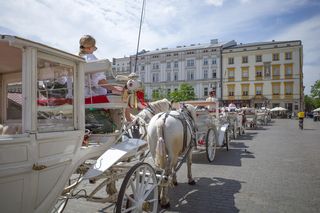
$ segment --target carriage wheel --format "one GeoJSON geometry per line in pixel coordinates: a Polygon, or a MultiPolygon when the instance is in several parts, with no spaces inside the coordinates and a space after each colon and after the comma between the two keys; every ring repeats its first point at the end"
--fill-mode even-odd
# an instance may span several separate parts
{"type": "Polygon", "coordinates": [[[213,161],[215,157],[216,149],[217,144],[215,131],[211,128],[210,130],[209,128],[206,137],[206,152],[208,161],[211,162],[213,161]]]}
{"type": "Polygon", "coordinates": [[[229,130],[225,131],[224,144],[225,148],[226,146],[227,151],[229,151],[229,140],[230,142],[229,135],[228,131],[229,130]]]}
{"type": "Polygon", "coordinates": [[[151,212],[156,213],[158,205],[158,185],[156,175],[154,169],[147,163],[138,163],[129,170],[124,179],[120,189],[116,205],[116,213],[135,212],[151,212]]]}

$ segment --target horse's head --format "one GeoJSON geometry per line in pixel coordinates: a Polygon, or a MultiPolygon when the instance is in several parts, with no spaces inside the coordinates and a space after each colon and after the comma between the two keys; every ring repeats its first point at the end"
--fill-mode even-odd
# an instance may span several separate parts
{"type": "Polygon", "coordinates": [[[136,79],[129,79],[127,82],[127,87],[129,91],[134,91],[141,90],[142,88],[142,82],[140,80],[136,79]]]}
{"type": "Polygon", "coordinates": [[[182,112],[186,112],[193,120],[196,123],[197,118],[196,113],[196,107],[190,104],[182,104],[181,109],[182,112]]]}

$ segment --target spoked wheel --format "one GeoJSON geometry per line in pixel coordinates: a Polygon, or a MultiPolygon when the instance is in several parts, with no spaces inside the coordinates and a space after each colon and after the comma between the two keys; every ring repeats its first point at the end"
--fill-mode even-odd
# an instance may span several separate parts
{"type": "Polygon", "coordinates": [[[116,205],[116,213],[137,212],[135,213],[145,212],[149,212],[156,213],[158,205],[158,185],[156,175],[154,169],[147,163],[138,163],[131,168],[126,175],[124,179],[119,192],[118,199],[116,205]]]}
{"type": "Polygon", "coordinates": [[[230,140],[228,130],[226,130],[225,132],[224,143],[225,148],[226,146],[227,151],[229,151],[229,142],[230,140]]]}
{"type": "Polygon", "coordinates": [[[215,156],[217,143],[216,139],[216,135],[213,129],[211,128],[210,130],[209,128],[206,137],[206,152],[208,161],[211,162],[214,160],[215,156]]]}

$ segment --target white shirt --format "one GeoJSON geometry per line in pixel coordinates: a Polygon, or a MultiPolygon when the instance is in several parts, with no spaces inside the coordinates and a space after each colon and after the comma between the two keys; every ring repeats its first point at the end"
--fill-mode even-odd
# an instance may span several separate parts
{"type": "MultiPolygon", "coordinates": [[[[103,87],[98,84],[100,80],[106,79],[106,76],[104,72],[99,72],[97,73],[85,75],[85,97],[88,97],[102,95],[106,95],[108,91],[107,89],[103,87]]],[[[87,62],[89,61],[93,61],[98,60],[94,54],[86,54],[82,56],[87,62]]]]}

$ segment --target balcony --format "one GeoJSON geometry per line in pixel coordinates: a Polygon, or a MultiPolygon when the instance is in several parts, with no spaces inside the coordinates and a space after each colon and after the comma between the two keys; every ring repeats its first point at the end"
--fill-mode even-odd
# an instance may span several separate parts
{"type": "Polygon", "coordinates": [[[230,82],[234,82],[235,80],[235,78],[233,77],[228,77],[228,81],[230,82]]]}
{"type": "Polygon", "coordinates": [[[292,74],[287,74],[285,75],[285,79],[293,79],[293,74],[291,73],[292,74]]]}
{"type": "Polygon", "coordinates": [[[280,79],[280,75],[276,74],[274,75],[272,75],[272,80],[279,80],[280,79]]]}

